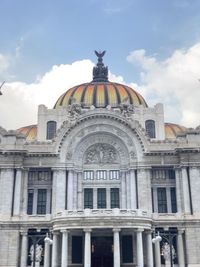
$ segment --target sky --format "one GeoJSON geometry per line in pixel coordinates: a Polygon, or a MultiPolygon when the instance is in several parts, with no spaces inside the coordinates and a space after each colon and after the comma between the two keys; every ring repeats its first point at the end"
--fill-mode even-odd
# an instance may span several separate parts
{"type": "Polygon", "coordinates": [[[92,69],[97,60],[93,50],[107,50],[103,62],[109,67],[109,80],[126,84],[132,87],[144,97],[149,106],[153,106],[157,103],[164,103],[165,121],[175,123],[189,127],[195,127],[200,125],[199,113],[200,107],[200,0],[194,0],[78,0],[0,0],[0,7],[1,12],[0,21],[0,83],[5,82],[2,88],[3,94],[0,98],[0,125],[6,129],[16,129],[20,127],[37,123],[37,108],[40,103],[52,108],[58,97],[69,88],[75,85],[92,80],[92,69]]]}

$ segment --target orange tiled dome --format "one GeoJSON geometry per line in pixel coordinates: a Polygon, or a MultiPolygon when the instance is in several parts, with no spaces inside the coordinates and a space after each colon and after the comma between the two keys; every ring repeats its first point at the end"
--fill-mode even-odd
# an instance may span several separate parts
{"type": "Polygon", "coordinates": [[[168,138],[176,138],[176,135],[179,133],[183,133],[186,129],[186,127],[171,123],[165,123],[165,137],[168,138]]]}
{"type": "Polygon", "coordinates": [[[61,106],[69,106],[73,101],[76,103],[82,104],[87,107],[92,105],[98,108],[105,107],[109,105],[113,107],[117,107],[121,103],[124,101],[127,101],[135,106],[141,105],[147,108],[147,104],[142,96],[130,87],[120,84],[112,82],[95,82],[85,83],[71,88],[59,97],[54,107],[55,109],[61,106]]]}
{"type": "Polygon", "coordinates": [[[26,138],[27,141],[28,139],[28,141],[36,139],[37,135],[37,125],[32,125],[28,126],[22,127],[16,130],[18,134],[19,133],[24,134],[26,138]]]}

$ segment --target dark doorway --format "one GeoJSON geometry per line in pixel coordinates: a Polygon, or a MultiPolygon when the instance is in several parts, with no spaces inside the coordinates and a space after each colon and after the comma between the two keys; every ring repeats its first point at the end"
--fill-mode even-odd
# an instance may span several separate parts
{"type": "Polygon", "coordinates": [[[91,249],[92,255],[92,262],[91,267],[113,267],[113,237],[92,237],[92,245],[91,249]]]}

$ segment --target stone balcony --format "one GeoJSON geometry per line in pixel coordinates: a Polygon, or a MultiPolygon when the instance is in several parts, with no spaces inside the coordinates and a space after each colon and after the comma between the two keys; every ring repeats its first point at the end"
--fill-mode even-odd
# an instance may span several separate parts
{"type": "Polygon", "coordinates": [[[147,211],[142,210],[138,209],[134,210],[128,209],[120,209],[117,208],[113,209],[95,209],[73,210],[65,210],[56,214],[53,218],[53,224],[55,229],[59,229],[61,227],[66,227],[65,224],[71,228],[80,228],[84,227],[101,228],[111,228],[115,227],[128,228],[136,228],[140,227],[149,229],[151,225],[152,219],[152,214],[147,211]]]}

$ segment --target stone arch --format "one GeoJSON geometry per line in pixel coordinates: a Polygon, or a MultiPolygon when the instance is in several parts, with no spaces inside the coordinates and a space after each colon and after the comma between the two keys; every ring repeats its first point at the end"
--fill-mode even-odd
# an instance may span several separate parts
{"type": "Polygon", "coordinates": [[[105,135],[110,136],[112,140],[118,140],[117,142],[122,144],[121,147],[125,147],[127,155],[126,156],[130,161],[135,162],[143,157],[144,147],[140,135],[136,129],[136,125],[129,125],[127,121],[125,122],[114,117],[97,116],[95,117],[88,117],[76,123],[70,128],[66,122],[66,128],[60,130],[60,136],[58,136],[59,140],[57,138],[58,150],[59,155],[62,162],[66,162],[73,163],[76,158],[73,153],[77,153],[76,146],[80,146],[84,140],[88,137],[90,138],[95,135],[101,136],[105,135]]]}

